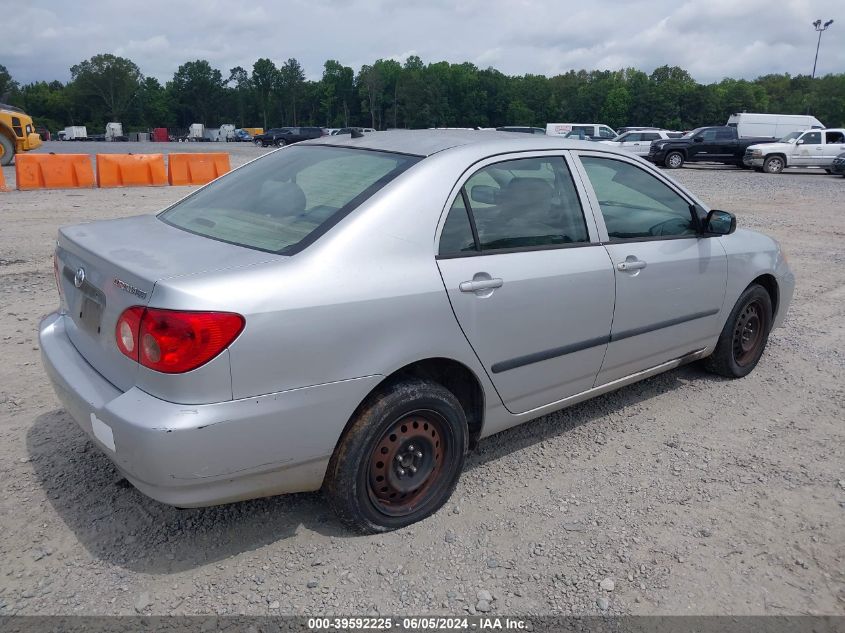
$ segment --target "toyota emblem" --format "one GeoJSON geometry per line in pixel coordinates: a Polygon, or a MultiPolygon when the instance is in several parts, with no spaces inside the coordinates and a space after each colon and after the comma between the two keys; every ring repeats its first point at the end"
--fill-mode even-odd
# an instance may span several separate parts
{"type": "Polygon", "coordinates": [[[75,287],[80,288],[83,284],[85,280],[85,270],[81,267],[77,269],[74,278],[74,283],[75,287]]]}

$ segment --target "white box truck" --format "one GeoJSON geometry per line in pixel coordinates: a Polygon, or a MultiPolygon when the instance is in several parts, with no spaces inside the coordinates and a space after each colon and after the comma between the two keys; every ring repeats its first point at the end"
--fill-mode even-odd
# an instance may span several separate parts
{"type": "Polygon", "coordinates": [[[608,126],[603,124],[567,123],[550,123],[546,125],[546,134],[552,136],[564,136],[570,138],[606,140],[611,140],[617,136],[617,132],[608,126]]]}
{"type": "Polygon", "coordinates": [[[816,128],[821,129],[825,127],[818,119],[809,115],[793,115],[750,113],[732,113],[727,122],[728,126],[737,128],[738,138],[761,137],[782,138],[791,133],[816,128]]]}
{"type": "Polygon", "coordinates": [[[110,122],[106,124],[105,135],[105,139],[108,141],[123,141],[127,140],[123,133],[122,123],[118,122],[110,122]]]}
{"type": "Polygon", "coordinates": [[[74,141],[87,140],[88,136],[86,126],[69,126],[58,133],[59,140],[68,141],[74,141]]]}
{"type": "Polygon", "coordinates": [[[219,128],[206,128],[204,134],[204,139],[213,142],[227,142],[230,138],[234,138],[235,125],[230,124],[224,124],[219,128]]]}
{"type": "Polygon", "coordinates": [[[189,130],[187,136],[185,140],[190,142],[194,142],[208,140],[205,137],[205,128],[203,124],[199,123],[195,123],[190,125],[189,130]]]}

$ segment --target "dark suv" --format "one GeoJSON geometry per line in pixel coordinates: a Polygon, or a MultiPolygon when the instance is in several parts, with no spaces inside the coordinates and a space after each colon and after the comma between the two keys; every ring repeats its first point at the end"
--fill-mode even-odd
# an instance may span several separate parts
{"type": "Polygon", "coordinates": [[[269,130],[263,134],[257,135],[253,139],[255,144],[265,147],[272,145],[277,147],[323,136],[328,135],[328,131],[320,127],[286,127],[282,128],[274,128],[269,130]]]}

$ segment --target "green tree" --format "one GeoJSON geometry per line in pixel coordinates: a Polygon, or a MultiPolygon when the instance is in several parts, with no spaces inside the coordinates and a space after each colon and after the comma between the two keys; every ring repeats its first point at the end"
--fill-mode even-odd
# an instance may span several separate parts
{"type": "Polygon", "coordinates": [[[286,118],[291,121],[293,125],[298,125],[298,106],[305,89],[305,74],[299,62],[295,58],[291,58],[283,63],[278,73],[278,87],[286,118]]]}
{"type": "Polygon", "coordinates": [[[0,102],[6,101],[10,97],[12,93],[17,91],[19,85],[12,78],[6,67],[0,64],[0,102]]]}
{"type": "Polygon", "coordinates": [[[223,92],[224,83],[221,72],[217,69],[212,68],[207,60],[195,60],[181,65],[175,73],[172,81],[168,86],[174,100],[174,104],[178,111],[178,119],[181,125],[187,126],[195,122],[200,122],[208,126],[214,126],[220,122],[220,116],[219,109],[223,92]]]}
{"type": "Polygon", "coordinates": [[[111,119],[119,121],[127,111],[132,100],[136,96],[143,78],[141,71],[135,63],[128,59],[110,54],[99,54],[70,68],[71,77],[79,96],[100,102],[105,108],[105,115],[111,119]]]}
{"type": "Polygon", "coordinates": [[[264,129],[269,129],[268,121],[271,105],[271,101],[278,83],[278,70],[273,62],[269,59],[265,58],[261,58],[254,63],[252,72],[251,81],[258,106],[259,112],[262,118],[264,129]]]}

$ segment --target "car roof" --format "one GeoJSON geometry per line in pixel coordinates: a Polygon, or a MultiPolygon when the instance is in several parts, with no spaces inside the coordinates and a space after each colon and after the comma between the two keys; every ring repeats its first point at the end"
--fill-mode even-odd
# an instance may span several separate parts
{"type": "Polygon", "coordinates": [[[461,147],[471,147],[475,149],[483,149],[491,154],[515,151],[523,151],[553,149],[599,149],[594,142],[569,140],[559,136],[519,135],[508,132],[481,130],[397,130],[371,133],[359,138],[337,135],[306,141],[301,144],[350,147],[423,156],[429,156],[445,150],[461,147]]]}

